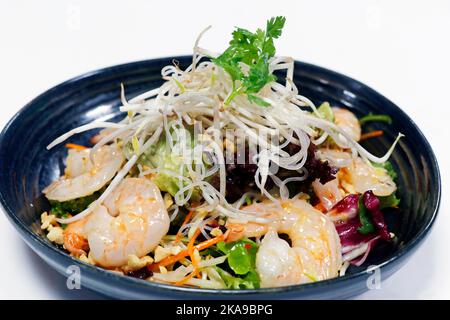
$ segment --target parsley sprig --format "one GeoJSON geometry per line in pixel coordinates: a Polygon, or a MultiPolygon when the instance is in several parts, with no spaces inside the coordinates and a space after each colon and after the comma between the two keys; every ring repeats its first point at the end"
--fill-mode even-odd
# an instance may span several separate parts
{"type": "Polygon", "coordinates": [[[236,28],[232,35],[233,37],[229,44],[229,46],[221,55],[211,60],[224,69],[231,77],[233,81],[233,90],[226,100],[224,104],[228,105],[237,95],[246,94],[249,101],[261,106],[269,106],[269,104],[261,98],[255,95],[269,82],[276,81],[276,77],[269,72],[269,59],[275,55],[274,39],[280,38],[285,22],[285,17],[280,16],[274,17],[267,21],[266,30],[257,29],[255,33],[242,28],[236,28]],[[248,72],[243,72],[242,64],[248,65],[248,72]]]}

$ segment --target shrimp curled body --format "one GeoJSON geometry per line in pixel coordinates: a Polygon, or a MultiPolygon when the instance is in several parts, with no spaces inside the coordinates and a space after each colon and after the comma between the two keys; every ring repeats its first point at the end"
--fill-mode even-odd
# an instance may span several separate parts
{"type": "Polygon", "coordinates": [[[397,187],[394,181],[385,168],[379,167],[375,167],[369,163],[360,158],[355,158],[352,162],[350,166],[344,170],[343,178],[349,182],[354,188],[356,192],[363,193],[371,189],[376,196],[388,196],[392,194],[396,191],[397,187]]]}
{"type": "Polygon", "coordinates": [[[346,133],[353,139],[356,141],[359,141],[361,137],[361,127],[357,118],[352,112],[346,109],[334,107],[332,108],[335,118],[335,123],[346,133]]]}
{"type": "Polygon", "coordinates": [[[121,167],[123,160],[123,155],[116,146],[103,146],[92,157],[92,162],[90,156],[91,149],[78,150],[74,149],[69,150],[65,172],[65,175],[51,184],[43,190],[44,193],[49,200],[54,200],[62,202],[90,195],[99,190],[103,187],[111,180],[121,167]]]}
{"type": "Polygon", "coordinates": [[[129,255],[135,255],[139,257],[143,257],[154,249],[168,231],[170,223],[169,217],[160,192],[156,185],[148,179],[142,178],[125,178],[112,194],[107,197],[103,204],[98,206],[92,213],[81,221],[86,220],[81,232],[82,236],[88,241],[90,252],[90,256],[96,264],[105,267],[120,267],[127,264],[129,255]]]}
{"type": "Polygon", "coordinates": [[[243,210],[261,211],[266,212],[269,218],[278,219],[269,226],[258,225],[254,222],[241,225],[231,223],[227,226],[231,229],[230,236],[232,240],[247,236],[260,236],[265,235],[258,250],[256,258],[256,268],[261,280],[261,287],[273,287],[299,284],[322,280],[337,276],[342,263],[341,246],[339,238],[333,223],[329,218],[303,200],[297,199],[283,201],[280,208],[277,204],[266,202],[250,205],[243,210]],[[291,241],[291,245],[279,237],[279,233],[287,234],[291,241]]]}

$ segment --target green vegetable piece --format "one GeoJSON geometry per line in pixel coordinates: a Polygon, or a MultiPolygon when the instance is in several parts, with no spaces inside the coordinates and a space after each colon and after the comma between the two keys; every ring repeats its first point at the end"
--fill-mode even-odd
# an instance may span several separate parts
{"type": "Polygon", "coordinates": [[[251,269],[247,275],[243,278],[245,282],[245,283],[249,283],[255,288],[259,288],[260,286],[260,278],[256,270],[257,269],[251,269]]]}
{"type": "Polygon", "coordinates": [[[63,217],[63,215],[68,214],[74,215],[79,213],[83,211],[94,201],[100,196],[104,189],[102,189],[93,194],[88,196],[75,199],[62,202],[57,201],[53,200],[50,200],[51,210],[52,214],[56,215],[58,217],[63,217]]]}
{"type": "Polygon", "coordinates": [[[334,118],[334,114],[330,105],[328,102],[323,102],[319,107],[317,110],[318,112],[322,117],[324,119],[334,122],[335,116],[334,118]]]}
{"type": "Polygon", "coordinates": [[[247,252],[247,251],[243,246],[237,245],[232,248],[228,258],[228,262],[231,268],[235,273],[239,275],[244,275],[251,271],[252,266],[251,264],[252,262],[250,257],[247,252]]]}
{"type": "Polygon", "coordinates": [[[227,260],[230,267],[236,274],[240,275],[244,275],[251,271],[254,267],[256,258],[257,246],[253,241],[245,239],[240,241],[227,244],[223,242],[219,243],[217,246],[222,252],[228,255],[228,259],[227,260]]]}
{"type": "Polygon", "coordinates": [[[390,161],[386,161],[386,162],[380,164],[378,163],[372,163],[373,166],[385,169],[390,177],[391,177],[393,181],[395,181],[397,177],[397,173],[393,167],[392,163],[390,161]]]}
{"type": "MultiPolygon", "coordinates": [[[[62,214],[61,217],[61,218],[65,219],[69,218],[69,214],[65,213],[66,214],[62,214]]],[[[61,222],[60,227],[64,230],[66,229],[68,225],[66,224],[62,224],[61,222]]]]}
{"type": "Polygon", "coordinates": [[[245,201],[247,206],[251,205],[252,203],[252,201],[250,197],[246,196],[245,197],[245,201]]]}
{"type": "MultiPolygon", "coordinates": [[[[317,109],[317,111],[322,119],[328,120],[329,121],[334,122],[335,118],[334,113],[329,103],[327,102],[323,102],[317,109]]],[[[331,145],[335,144],[333,139],[331,136],[327,136],[329,137],[323,142],[326,142],[331,145]]],[[[319,130],[319,135],[320,135],[324,132],[321,130],[319,130]]]]}
{"type": "Polygon", "coordinates": [[[398,207],[400,203],[400,199],[398,198],[397,197],[395,192],[391,194],[391,195],[383,197],[378,197],[380,201],[380,210],[382,210],[386,208],[396,208],[398,207]]]}
{"type": "MultiPolygon", "coordinates": [[[[172,174],[181,174],[187,177],[189,175],[189,171],[185,165],[184,152],[188,153],[191,152],[194,146],[193,136],[187,129],[180,129],[179,134],[185,134],[186,139],[180,140],[185,142],[185,146],[177,145],[172,150],[166,142],[167,141],[164,137],[160,138],[158,142],[143,153],[137,162],[151,167],[160,169],[160,172],[155,175],[152,180],[158,187],[162,191],[170,193],[173,196],[179,191],[180,187],[178,178],[174,177],[172,174]],[[179,148],[185,148],[186,151],[183,151],[179,148]]],[[[197,189],[192,196],[193,200],[198,198],[201,195],[197,189]]],[[[176,137],[173,133],[173,141],[181,141],[176,137]]]]}
{"type": "Polygon", "coordinates": [[[377,114],[369,113],[369,114],[359,119],[359,122],[361,126],[368,122],[385,122],[389,124],[392,124],[392,119],[389,115],[377,114]]]}
{"type": "Polygon", "coordinates": [[[228,289],[258,289],[260,286],[260,280],[258,275],[256,271],[252,271],[243,278],[239,277],[235,277],[228,272],[219,267],[215,266],[216,270],[224,281],[228,289]]]}
{"type": "MultiPolygon", "coordinates": [[[[145,158],[140,159],[140,162],[144,163],[151,166],[155,168],[160,168],[162,171],[178,173],[180,168],[183,164],[183,160],[173,154],[168,145],[166,145],[166,139],[162,138],[164,139],[160,139],[156,145],[149,149],[149,152],[145,152],[145,158]]],[[[178,183],[178,179],[173,178],[171,175],[162,172],[155,175],[153,181],[158,187],[162,191],[170,193],[173,196],[178,192],[179,188],[178,183]]]]}
{"type": "Polygon", "coordinates": [[[67,212],[63,209],[61,207],[57,201],[50,201],[51,207],[50,212],[51,210],[51,214],[55,215],[56,217],[60,218],[67,214],[67,212]]]}
{"type": "MultiPolygon", "coordinates": [[[[383,197],[378,197],[380,201],[380,210],[387,208],[394,208],[399,206],[400,200],[396,195],[395,191],[391,195],[383,197]]],[[[398,175],[390,161],[386,161],[386,162],[380,164],[378,163],[372,163],[373,166],[376,167],[385,169],[387,173],[395,183],[395,181],[398,175]]]]}
{"type": "Polygon", "coordinates": [[[365,235],[368,234],[375,232],[375,228],[372,222],[368,212],[364,205],[363,200],[363,196],[361,196],[358,203],[359,216],[362,226],[358,228],[358,232],[365,235]]]}

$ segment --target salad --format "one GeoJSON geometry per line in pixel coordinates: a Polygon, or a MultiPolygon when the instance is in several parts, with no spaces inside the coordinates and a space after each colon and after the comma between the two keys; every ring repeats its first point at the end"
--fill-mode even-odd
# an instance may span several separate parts
{"type": "Polygon", "coordinates": [[[300,92],[293,79],[294,61],[291,57],[277,56],[274,43],[281,35],[285,22],[285,17],[274,17],[267,21],[266,27],[253,32],[239,27],[234,30],[228,47],[221,55],[202,48],[198,43],[208,28],[202,32],[195,43],[192,64],[183,70],[176,61],[160,70],[164,84],[128,100],[122,84],[120,109],[125,117],[118,123],[97,121],[83,125],[64,134],[48,145],[48,150],[65,141],[68,151],[64,175],[43,190],[51,208],[41,215],[41,225],[48,239],[79,260],[127,276],[179,286],[222,289],[253,289],[303,284],[343,276],[350,265],[361,266],[377,243],[394,241],[395,236],[388,228],[383,214],[386,208],[398,207],[400,201],[396,196],[396,173],[388,160],[402,134],[398,136],[384,156],[379,157],[368,152],[359,142],[383,135],[382,130],[362,133],[365,123],[372,121],[392,122],[388,116],[370,114],[358,119],[350,110],[324,102],[317,106],[300,92]],[[90,146],[84,146],[67,142],[73,135],[95,129],[90,146]]]}

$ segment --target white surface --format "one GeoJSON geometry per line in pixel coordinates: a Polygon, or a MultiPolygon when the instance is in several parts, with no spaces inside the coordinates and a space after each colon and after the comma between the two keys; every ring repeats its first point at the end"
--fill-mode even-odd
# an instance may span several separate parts
{"type": "MultiPolygon", "coordinates": [[[[431,235],[406,266],[382,284],[380,290],[371,290],[358,298],[405,298],[450,298],[450,256],[447,249],[450,239],[450,226],[448,189],[450,156],[448,141],[450,112],[448,76],[450,72],[450,1],[280,1],[164,1],[84,1],[16,1],[0,1],[0,89],[1,95],[0,128],[24,105],[38,94],[67,79],[93,69],[135,60],[190,53],[197,34],[210,23],[214,27],[203,39],[202,46],[218,51],[224,49],[233,26],[240,26],[253,29],[264,24],[267,18],[276,15],[286,15],[287,21],[283,36],[277,43],[279,53],[336,70],[362,81],[382,93],[404,109],[416,122],[431,142],[441,166],[444,192],[440,214],[431,235]]],[[[21,240],[4,215],[0,213],[0,298],[47,299],[74,298],[96,298],[95,294],[86,290],[70,291],[65,288],[65,279],[48,268],[21,240]]]]}

